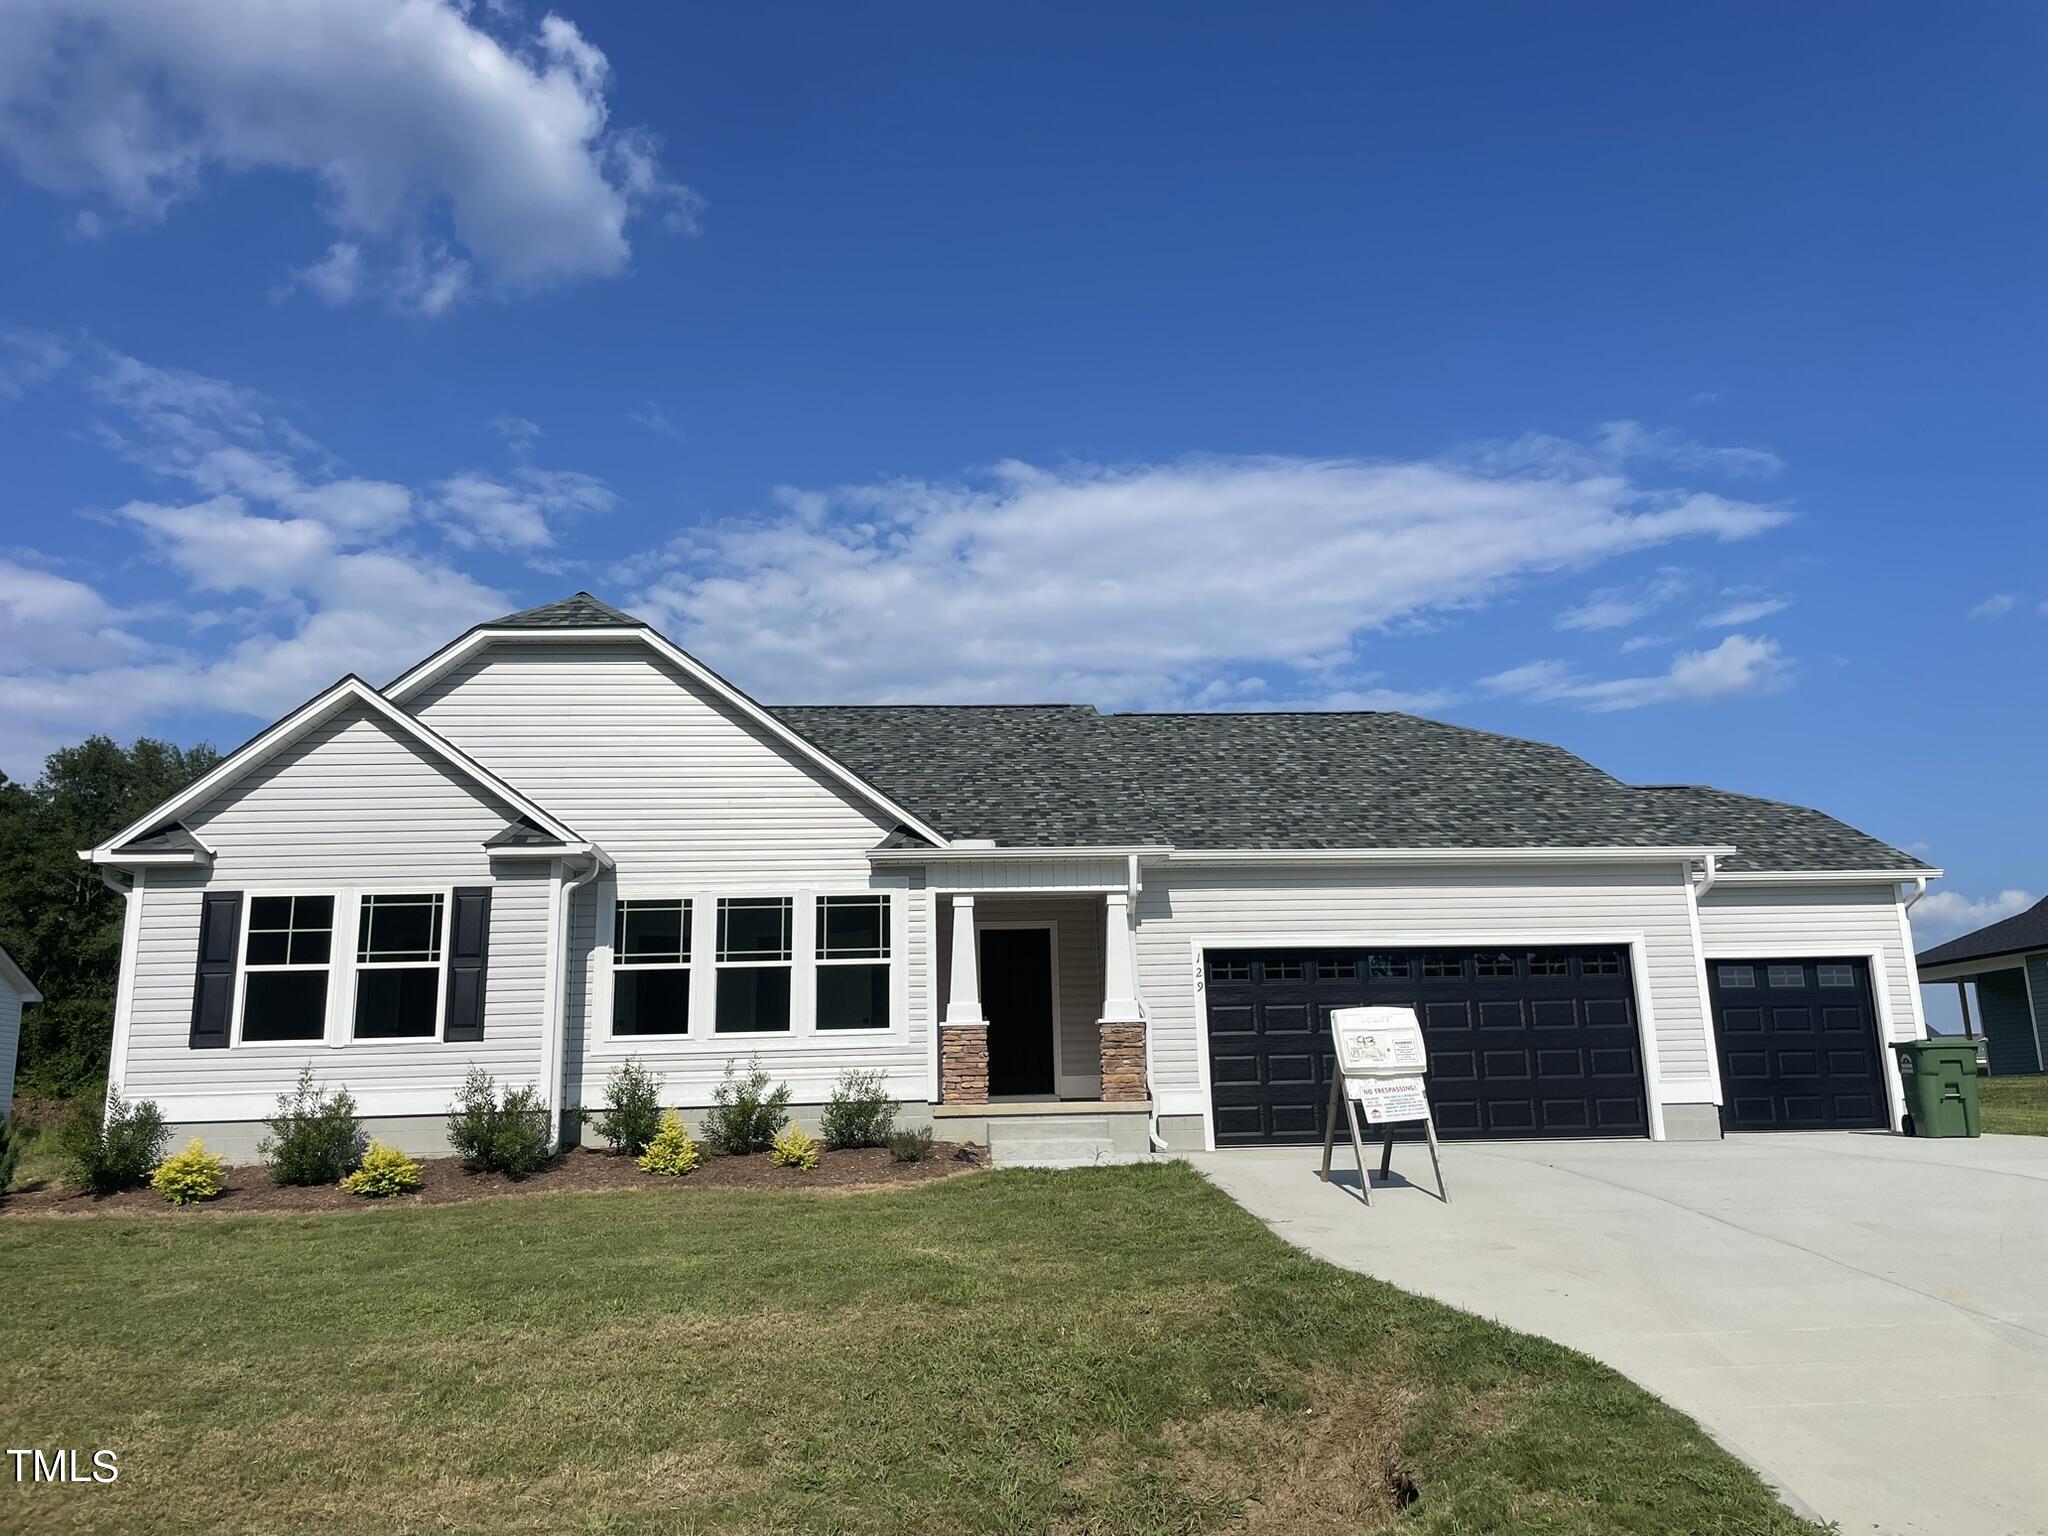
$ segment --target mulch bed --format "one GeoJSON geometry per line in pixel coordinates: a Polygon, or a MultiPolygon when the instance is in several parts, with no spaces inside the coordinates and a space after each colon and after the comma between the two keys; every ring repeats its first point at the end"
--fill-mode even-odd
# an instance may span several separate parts
{"type": "Polygon", "coordinates": [[[53,1186],[17,1191],[0,1200],[0,1216],[184,1216],[192,1214],[356,1210],[460,1203],[485,1198],[549,1192],[597,1192],[624,1189],[684,1191],[709,1188],[843,1192],[919,1185],[986,1167],[985,1150],[972,1144],[935,1143],[930,1159],[913,1163],[896,1162],[884,1148],[825,1151],[817,1168],[806,1172],[773,1165],[766,1154],[709,1158],[693,1173],[677,1179],[643,1173],[631,1159],[582,1148],[570,1149],[527,1180],[515,1182],[497,1174],[467,1174],[455,1158],[422,1159],[423,1186],[416,1194],[380,1199],[355,1197],[334,1186],[293,1187],[274,1184],[261,1166],[228,1168],[226,1189],[218,1198],[197,1205],[173,1206],[152,1189],[142,1188],[98,1198],[73,1188],[53,1186]]]}

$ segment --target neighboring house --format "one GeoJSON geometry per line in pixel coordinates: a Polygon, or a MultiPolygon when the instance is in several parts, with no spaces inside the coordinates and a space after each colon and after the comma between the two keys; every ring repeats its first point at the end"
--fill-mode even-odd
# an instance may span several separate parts
{"type": "Polygon", "coordinates": [[[43,997],[4,948],[0,948],[0,1121],[4,1121],[11,1112],[22,1012],[25,1004],[41,1002],[43,997]]]}
{"type": "Polygon", "coordinates": [[[705,1107],[727,1064],[757,1055],[810,1120],[847,1068],[877,1070],[910,1118],[966,1140],[1076,1114],[1119,1150],[1314,1139],[1325,1100],[1330,1007],[1412,1003],[1425,1018],[1435,1108],[1445,1135],[1715,1137],[1725,1129],[1895,1125],[1900,1099],[1888,1042],[1924,1034],[1905,908],[1939,871],[1813,810],[1692,787],[1625,785],[1559,748],[1391,713],[1106,715],[1069,705],[763,708],[631,616],[580,594],[472,629],[382,691],[349,677],[292,713],[172,801],[85,855],[129,893],[110,1082],[218,1145],[242,1151],[301,1066],[351,1091],[379,1134],[423,1151],[440,1144],[445,1106],[472,1063],[568,1112],[600,1105],[608,1073],[630,1056],[663,1073],[671,1103],[705,1107]]]}
{"type": "Polygon", "coordinates": [[[2026,911],[1922,952],[1917,958],[1922,982],[1955,981],[1967,1026],[1970,1016],[1966,984],[1975,982],[1980,1026],[1985,1039],[1984,1058],[1989,1075],[2040,1073],[2048,1056],[2048,899],[2026,911]]]}

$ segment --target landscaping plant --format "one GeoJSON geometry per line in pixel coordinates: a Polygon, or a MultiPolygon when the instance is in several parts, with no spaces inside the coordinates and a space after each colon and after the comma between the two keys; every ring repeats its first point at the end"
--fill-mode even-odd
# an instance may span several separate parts
{"type": "Polygon", "coordinates": [[[804,1171],[815,1170],[822,1154],[819,1142],[807,1134],[799,1125],[792,1124],[773,1141],[770,1153],[771,1162],[778,1166],[804,1171]]]}
{"type": "Polygon", "coordinates": [[[822,1116],[821,1131],[825,1145],[837,1149],[885,1146],[893,1130],[898,1106],[885,1090],[881,1071],[849,1069],[841,1074],[822,1116]]]}
{"type": "Polygon", "coordinates": [[[386,1198],[417,1191],[422,1185],[422,1166],[397,1148],[373,1139],[356,1170],[341,1180],[341,1187],[349,1193],[368,1198],[386,1198]]]}
{"type": "Polygon", "coordinates": [[[169,1132],[160,1110],[151,1100],[126,1102],[117,1095],[110,1095],[103,1111],[92,1101],[83,1102],[63,1133],[63,1144],[73,1177],[93,1193],[101,1196],[141,1185],[162,1159],[169,1132]]]}
{"type": "Polygon", "coordinates": [[[4,1197],[11,1184],[18,1164],[22,1139],[10,1120],[0,1120],[0,1197],[4,1197]]]}
{"type": "Polygon", "coordinates": [[[638,1158],[658,1131],[662,1118],[660,1104],[661,1078],[630,1057],[609,1076],[606,1089],[608,1109],[586,1117],[609,1142],[612,1152],[638,1158]]]}
{"type": "Polygon", "coordinates": [[[206,1151],[203,1140],[195,1137],[185,1149],[163,1160],[150,1174],[149,1182],[170,1204],[179,1205],[209,1200],[219,1195],[224,1187],[224,1158],[206,1151]]]}
{"type": "Polygon", "coordinates": [[[497,1172],[517,1181],[531,1175],[548,1160],[549,1118],[547,1109],[532,1086],[506,1090],[501,1096],[493,1077],[479,1066],[470,1070],[448,1115],[447,1136],[468,1172],[497,1172]]]}
{"type": "Polygon", "coordinates": [[[728,1060],[722,1081],[714,1093],[714,1105],[703,1117],[703,1133],[714,1151],[732,1156],[768,1150],[789,1118],[787,1108],[792,1093],[787,1083],[770,1087],[772,1080],[755,1057],[742,1076],[728,1060]]]}
{"type": "Polygon", "coordinates": [[[887,1146],[894,1161],[904,1163],[915,1163],[924,1161],[932,1156],[934,1148],[934,1134],[930,1128],[921,1128],[894,1131],[888,1139],[887,1146]]]}
{"type": "Polygon", "coordinates": [[[637,1160],[639,1167],[650,1173],[674,1177],[686,1175],[700,1166],[702,1155],[698,1144],[690,1137],[681,1111],[671,1108],[661,1114],[657,1130],[650,1139],[644,1152],[637,1160]]]}
{"type": "Polygon", "coordinates": [[[311,1068],[301,1069],[294,1089],[277,1097],[277,1113],[266,1121],[268,1132],[258,1149],[275,1183],[291,1186],[310,1186],[337,1183],[362,1161],[366,1138],[355,1115],[356,1103],[344,1088],[329,1092],[317,1089],[311,1068]]]}

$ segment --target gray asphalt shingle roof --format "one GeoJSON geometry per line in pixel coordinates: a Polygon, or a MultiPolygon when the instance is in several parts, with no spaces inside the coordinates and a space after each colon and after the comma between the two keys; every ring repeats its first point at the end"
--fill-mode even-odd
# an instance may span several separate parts
{"type": "Polygon", "coordinates": [[[1730,872],[1925,868],[1921,862],[1816,810],[1699,787],[1626,785],[1559,747],[1395,713],[1103,714],[1080,704],[1018,706],[805,706],[774,710],[791,728],[948,837],[987,837],[1005,846],[1170,845],[1184,849],[1283,849],[1649,846],[1733,844],[1741,850],[1722,864],[1730,872]]]}
{"type": "Polygon", "coordinates": [[[1922,952],[1917,958],[1919,966],[1926,967],[2048,949],[2048,898],[2028,910],[1922,952]]]}
{"type": "Polygon", "coordinates": [[[569,597],[521,611],[493,620],[479,628],[602,628],[623,627],[648,628],[646,622],[600,601],[588,593],[579,591],[569,597]]]}

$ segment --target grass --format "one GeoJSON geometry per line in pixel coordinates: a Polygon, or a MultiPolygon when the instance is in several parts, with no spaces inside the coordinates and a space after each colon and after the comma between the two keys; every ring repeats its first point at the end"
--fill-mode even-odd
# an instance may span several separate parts
{"type": "Polygon", "coordinates": [[[2048,1135],[2048,1075],[1980,1077],[1978,1081],[1981,1111],[1981,1129],[1986,1133],[2036,1135],[2048,1135]]]}
{"type": "Polygon", "coordinates": [[[0,1221],[0,1387],[10,1444],[118,1450],[120,1481],[104,1486],[0,1486],[0,1528],[87,1531],[559,1532],[1158,1533],[1808,1533],[1750,1473],[1677,1412],[1587,1358],[1315,1261],[1286,1246],[1182,1164],[1058,1173],[998,1172],[898,1194],[819,1196],[713,1191],[521,1196],[429,1210],[163,1220],[25,1218],[0,1221]]]}

